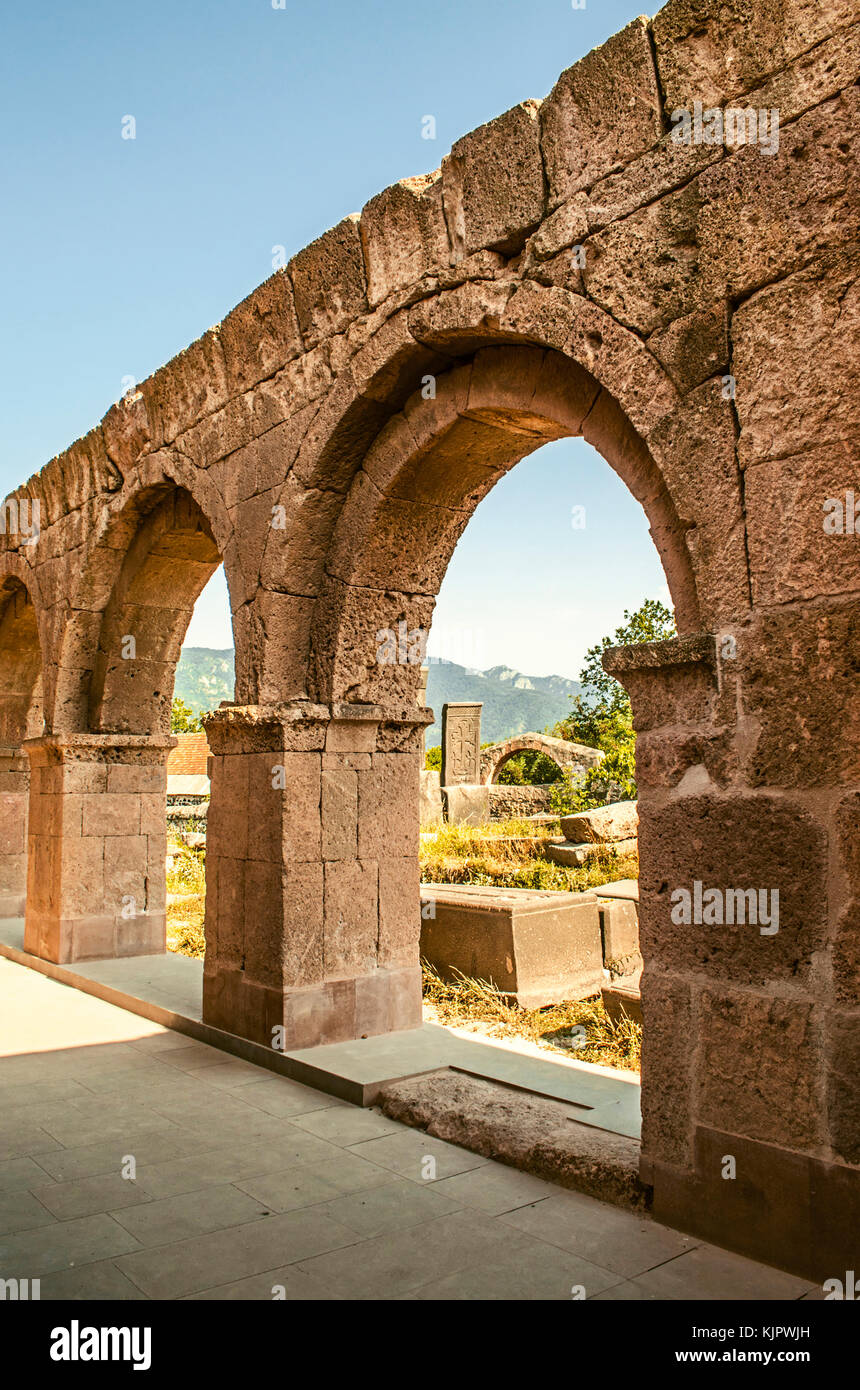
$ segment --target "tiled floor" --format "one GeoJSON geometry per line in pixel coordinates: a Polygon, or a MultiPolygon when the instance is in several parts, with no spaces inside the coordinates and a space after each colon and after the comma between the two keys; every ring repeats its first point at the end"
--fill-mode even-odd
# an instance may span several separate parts
{"type": "Polygon", "coordinates": [[[42,1299],[568,1299],[583,1296],[598,1299],[799,1299],[813,1291],[812,1284],[695,1241],[650,1221],[525,1175],[230,1057],[0,958],[0,1278],[40,1278],[42,1299]]]}

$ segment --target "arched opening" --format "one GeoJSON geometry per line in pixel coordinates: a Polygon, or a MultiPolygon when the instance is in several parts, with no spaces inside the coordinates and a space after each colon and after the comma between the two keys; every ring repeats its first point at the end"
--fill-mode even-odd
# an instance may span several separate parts
{"type": "Polygon", "coordinates": [[[156,492],[150,499],[151,509],[144,514],[128,550],[103,614],[90,687],[88,726],[95,733],[168,734],[176,666],[196,601],[222,561],[207,518],[189,493],[178,487],[160,498],[156,492]]]}
{"type": "MultiPolygon", "coordinates": [[[[369,442],[354,444],[362,460],[339,457],[340,474],[355,469],[322,561],[318,557],[319,593],[310,616],[309,674],[303,697],[287,706],[218,720],[215,773],[236,788],[237,806],[229,822],[210,825],[210,881],[217,894],[217,940],[208,943],[203,1012],[206,1020],[259,1040],[269,1037],[272,1020],[283,1026],[288,1048],[412,1027],[420,1020],[418,810],[421,656],[410,638],[429,631],[438,591],[451,556],[477,505],[517,462],[551,440],[582,435],[602,453],[645,509],[682,630],[696,627],[699,609],[684,524],[652,455],[615,401],[587,371],[558,352],[521,342],[475,349],[474,335],[468,347],[475,354],[426,379],[369,442]],[[271,824],[252,864],[245,848],[249,810],[269,804],[271,824]],[[271,795],[280,764],[290,795],[271,795]],[[233,890],[245,871],[244,896],[233,890]]],[[[320,554],[321,536],[298,517],[293,535],[282,533],[281,588],[287,590],[291,555],[320,554]]],[[[330,433],[313,441],[330,458],[330,433]]],[[[314,477],[311,460],[301,463],[302,479],[314,477]]]]}
{"type": "Polygon", "coordinates": [[[28,879],[26,949],[56,961],[162,952],[166,946],[166,764],[172,746],[171,707],[176,666],[196,600],[222,561],[209,519],[187,490],[163,479],[133,494],[110,518],[81,578],[61,660],[55,732],[30,751],[39,775],[37,794],[29,800],[34,852],[28,879]]]}
{"type": "Polygon", "coordinates": [[[434,395],[417,391],[379,433],[356,473],[334,532],[311,642],[311,661],[319,699],[389,703],[418,696],[419,667],[409,661],[380,662],[378,632],[429,631],[439,587],[458,541],[480,501],[515,464],[550,440],[581,436],[593,444],[643,506],[666,576],[681,632],[696,630],[699,610],[685,532],[658,466],[617,403],[588,372],[556,351],[521,344],[488,347],[434,379],[434,395]]]}
{"type": "Polygon", "coordinates": [[[0,671],[3,675],[0,690],[0,918],[22,918],[25,910],[27,871],[29,768],[23,744],[26,739],[39,736],[43,730],[42,697],[42,658],[36,611],[27,588],[21,580],[10,576],[0,582],[0,671]]]}

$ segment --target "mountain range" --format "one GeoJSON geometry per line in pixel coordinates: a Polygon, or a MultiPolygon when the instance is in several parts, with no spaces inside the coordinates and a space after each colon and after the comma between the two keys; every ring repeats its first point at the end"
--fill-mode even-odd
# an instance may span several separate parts
{"type": "MultiPolygon", "coordinates": [[[[479,701],[483,703],[481,736],[483,742],[498,742],[516,733],[540,732],[569,713],[571,699],[583,689],[578,682],[558,675],[534,677],[500,664],[482,672],[452,662],[431,658],[429,663],[427,704],[436,711],[436,721],[427,731],[425,746],[429,748],[441,742],[441,708],[446,701],[479,701]]],[[[232,649],[218,650],[200,647],[184,647],[176,671],[175,694],[196,712],[218,708],[220,701],[233,699],[234,657],[232,649]]]]}

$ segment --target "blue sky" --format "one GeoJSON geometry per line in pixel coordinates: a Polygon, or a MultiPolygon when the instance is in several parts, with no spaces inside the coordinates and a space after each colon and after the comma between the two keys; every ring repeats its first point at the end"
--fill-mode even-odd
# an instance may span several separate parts
{"type": "MultiPolygon", "coordinates": [[[[618,0],[590,0],[576,11],[569,0],[445,0],[411,4],[396,0],[286,0],[279,10],[268,0],[150,0],[138,6],[116,0],[39,0],[39,4],[6,5],[0,26],[1,201],[0,206],[0,487],[4,494],[96,423],[133,378],[140,380],[215,322],[271,272],[272,247],[282,245],[289,256],[397,178],[434,169],[458,136],[525,98],[546,96],[561,70],[636,16],[641,7],[618,0]],[[421,139],[422,117],[436,117],[437,139],[421,139]],[[123,117],[136,119],[136,139],[122,139],[123,117]]],[[[521,462],[482,504],[459,545],[440,596],[436,632],[481,653],[477,666],[504,662],[532,672],[575,675],[584,649],[646,596],[665,596],[665,582],[640,509],[603,462],[582,441],[563,441],[521,462]],[[571,529],[570,507],[586,506],[586,530],[571,529]]],[[[187,640],[204,645],[230,645],[224,586],[219,577],[201,597],[187,640]]]]}

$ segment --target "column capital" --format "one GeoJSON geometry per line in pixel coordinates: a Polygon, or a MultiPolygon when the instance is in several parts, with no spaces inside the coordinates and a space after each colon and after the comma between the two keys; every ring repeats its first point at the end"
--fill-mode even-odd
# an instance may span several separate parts
{"type": "Polygon", "coordinates": [[[42,735],[23,741],[22,746],[30,756],[31,761],[42,763],[98,762],[161,763],[165,762],[171,750],[177,746],[177,739],[171,735],[148,735],[113,733],[61,732],[42,735]]]}
{"type": "Polygon", "coordinates": [[[304,700],[274,705],[223,705],[203,720],[210,747],[215,754],[280,750],[302,752],[340,751],[356,742],[364,752],[391,751],[410,738],[420,739],[423,729],[433,722],[433,710],[406,704],[384,706],[375,704],[335,702],[329,706],[304,700]]]}

